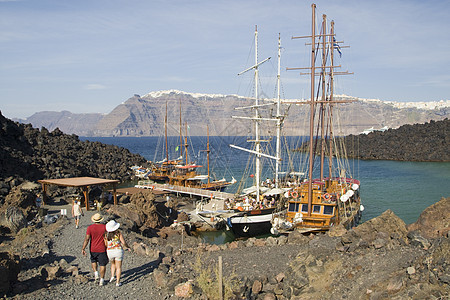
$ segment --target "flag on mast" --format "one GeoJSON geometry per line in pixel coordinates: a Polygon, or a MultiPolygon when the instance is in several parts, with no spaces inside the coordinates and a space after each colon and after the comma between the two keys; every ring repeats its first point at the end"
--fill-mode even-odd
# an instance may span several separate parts
{"type": "Polygon", "coordinates": [[[340,56],[341,58],[342,56],[342,54],[341,49],[335,38],[333,36],[333,43],[334,49],[336,49],[340,56]]]}

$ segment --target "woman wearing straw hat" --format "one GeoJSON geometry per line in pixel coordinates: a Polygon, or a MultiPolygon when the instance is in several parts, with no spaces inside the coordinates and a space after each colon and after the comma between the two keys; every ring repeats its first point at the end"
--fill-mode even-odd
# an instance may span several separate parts
{"type": "Polygon", "coordinates": [[[122,268],[122,264],[124,249],[130,250],[122,234],[118,229],[121,225],[114,220],[110,220],[106,225],[106,231],[104,239],[107,250],[107,254],[109,259],[111,263],[111,277],[110,282],[116,281],[116,286],[121,286],[120,280],[122,268]]]}

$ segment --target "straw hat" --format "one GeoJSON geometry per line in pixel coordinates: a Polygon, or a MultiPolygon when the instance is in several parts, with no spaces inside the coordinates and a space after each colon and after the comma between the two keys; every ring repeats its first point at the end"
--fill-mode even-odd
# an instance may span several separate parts
{"type": "Polygon", "coordinates": [[[108,232],[112,232],[116,230],[120,227],[120,223],[118,223],[114,220],[109,221],[106,225],[106,229],[108,232]]]}
{"type": "Polygon", "coordinates": [[[94,214],[91,218],[92,222],[97,223],[98,223],[102,221],[103,221],[103,217],[98,213],[94,214]]]}

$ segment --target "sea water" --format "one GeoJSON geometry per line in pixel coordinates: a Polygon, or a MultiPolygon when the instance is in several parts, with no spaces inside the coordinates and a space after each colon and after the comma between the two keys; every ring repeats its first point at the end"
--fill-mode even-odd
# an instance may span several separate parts
{"type": "MultiPolygon", "coordinates": [[[[402,219],[408,224],[416,221],[420,214],[425,208],[438,201],[443,197],[450,197],[450,163],[428,162],[410,162],[370,160],[350,160],[349,166],[352,171],[352,176],[361,181],[361,201],[365,208],[362,221],[366,221],[379,215],[389,209],[402,219]]],[[[210,137],[210,161],[212,173],[216,174],[218,179],[225,177],[228,181],[233,177],[239,181],[243,176],[248,185],[254,178],[251,173],[245,173],[246,166],[252,166],[247,153],[231,148],[229,144],[235,144],[248,148],[245,137],[210,137]]],[[[140,154],[149,160],[154,161],[162,160],[165,156],[165,151],[161,151],[164,145],[162,138],[156,137],[83,137],[82,140],[98,141],[104,143],[126,148],[131,152],[140,154]]],[[[189,160],[205,166],[199,170],[202,174],[206,174],[206,137],[192,137],[188,142],[189,160]]],[[[179,144],[179,137],[169,137],[170,159],[178,158],[180,149],[175,145],[179,144]]],[[[273,177],[272,169],[266,167],[263,171],[262,179],[273,177]]],[[[229,188],[228,192],[235,192],[238,186],[238,182],[229,188]]],[[[272,166],[272,162],[267,159],[261,163],[272,166]]],[[[303,163],[305,158],[301,157],[296,160],[303,163]]],[[[286,164],[290,159],[286,159],[282,162],[286,164]]],[[[300,167],[299,171],[306,171],[300,167]]],[[[314,176],[318,172],[316,168],[314,176]]]]}

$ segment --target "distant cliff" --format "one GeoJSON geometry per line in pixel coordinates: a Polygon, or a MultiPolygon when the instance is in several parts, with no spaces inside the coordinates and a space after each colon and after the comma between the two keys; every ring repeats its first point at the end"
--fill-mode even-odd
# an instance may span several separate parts
{"type": "MultiPolygon", "coordinates": [[[[169,91],[153,92],[143,96],[135,95],[117,107],[108,114],[74,114],[67,111],[59,112],[38,112],[25,120],[15,120],[24,123],[30,123],[36,128],[44,127],[51,131],[58,128],[65,133],[72,133],[82,136],[156,136],[164,134],[164,128],[167,103],[167,126],[169,135],[178,135],[180,124],[180,107],[184,133],[187,126],[189,135],[206,135],[206,128],[208,124],[211,135],[246,135],[250,133],[250,122],[232,118],[233,115],[244,115],[243,110],[235,111],[235,107],[250,106],[254,100],[234,95],[212,95],[187,93],[173,90],[169,91]]],[[[339,104],[339,111],[335,109],[334,116],[340,120],[341,131],[337,134],[343,135],[359,133],[368,128],[373,127],[377,129],[386,126],[390,128],[396,128],[405,124],[423,123],[433,120],[442,120],[450,117],[450,106],[448,102],[420,103],[407,103],[385,102],[378,100],[359,99],[346,96],[336,96],[337,99],[350,99],[356,102],[339,104]]],[[[285,135],[304,135],[308,132],[307,125],[309,108],[305,105],[292,103],[283,106],[283,110],[287,115],[283,126],[285,135]]],[[[266,133],[272,133],[266,127],[266,133]]],[[[261,100],[266,103],[271,100],[261,100]]],[[[274,108],[270,111],[274,114],[274,108]]]]}
{"type": "Polygon", "coordinates": [[[43,127],[51,131],[58,128],[63,132],[69,134],[75,134],[81,136],[94,136],[93,130],[95,129],[98,123],[105,115],[97,113],[76,114],[66,111],[57,112],[51,111],[43,111],[36,113],[24,120],[20,119],[12,119],[21,123],[32,124],[36,128],[41,128],[43,127]]]}

